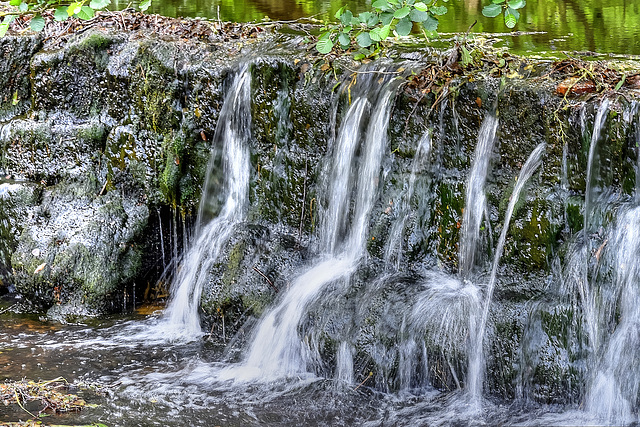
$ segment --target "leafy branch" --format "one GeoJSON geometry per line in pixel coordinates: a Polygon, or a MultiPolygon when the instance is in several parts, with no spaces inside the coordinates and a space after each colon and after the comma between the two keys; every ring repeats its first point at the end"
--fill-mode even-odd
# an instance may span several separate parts
{"type": "Polygon", "coordinates": [[[372,5],[372,11],[363,12],[356,16],[344,6],[335,15],[339,23],[325,25],[324,31],[319,37],[316,48],[322,54],[330,53],[336,44],[343,50],[348,50],[355,44],[359,49],[354,59],[361,59],[379,53],[380,44],[392,35],[397,36],[408,36],[413,29],[414,25],[419,25],[426,37],[433,37],[437,36],[438,17],[447,13],[447,7],[439,4],[441,0],[418,1],[414,0],[376,0],[372,5]]]}
{"type": "MultiPolygon", "coordinates": [[[[446,3],[450,0],[375,0],[371,6],[371,10],[356,15],[344,6],[338,10],[335,17],[339,22],[325,24],[316,44],[317,51],[322,54],[328,54],[336,48],[346,51],[356,47],[354,59],[358,60],[379,54],[383,43],[391,36],[401,37],[409,35],[415,27],[419,28],[427,39],[437,37],[439,18],[448,12],[447,7],[440,2],[446,3]]],[[[491,0],[491,4],[485,7],[482,12],[486,17],[495,17],[504,12],[505,25],[509,28],[513,28],[519,20],[520,15],[518,10],[526,5],[526,0],[491,0]]]]}
{"type": "Polygon", "coordinates": [[[487,17],[496,17],[502,13],[504,14],[504,21],[506,26],[511,29],[515,27],[520,17],[519,9],[523,8],[526,4],[526,0],[491,0],[491,4],[484,7],[482,11],[482,14],[487,17]]]}
{"type": "MultiPolygon", "coordinates": [[[[111,4],[111,0],[82,0],[78,1],[52,0],[10,0],[9,4],[10,9],[0,13],[0,15],[3,19],[0,25],[0,37],[3,37],[7,32],[11,23],[18,17],[23,16],[31,16],[30,25],[31,30],[38,32],[43,30],[45,25],[45,20],[42,13],[48,10],[54,10],[53,16],[56,21],[61,22],[73,17],[85,20],[90,20],[95,16],[95,12],[106,8],[111,4]]],[[[139,9],[144,12],[151,6],[151,0],[144,0],[139,4],[139,9]]]]}

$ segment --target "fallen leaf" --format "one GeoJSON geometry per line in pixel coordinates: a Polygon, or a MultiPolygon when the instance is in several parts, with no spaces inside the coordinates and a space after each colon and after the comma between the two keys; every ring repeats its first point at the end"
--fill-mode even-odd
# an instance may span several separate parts
{"type": "Polygon", "coordinates": [[[43,263],[36,268],[33,274],[37,274],[39,273],[46,267],[47,263],[43,263]]]}
{"type": "Polygon", "coordinates": [[[560,82],[556,88],[556,93],[561,96],[572,95],[581,95],[587,93],[592,93],[596,91],[596,87],[595,83],[591,80],[587,80],[579,78],[574,76],[575,77],[570,77],[560,82]]]}

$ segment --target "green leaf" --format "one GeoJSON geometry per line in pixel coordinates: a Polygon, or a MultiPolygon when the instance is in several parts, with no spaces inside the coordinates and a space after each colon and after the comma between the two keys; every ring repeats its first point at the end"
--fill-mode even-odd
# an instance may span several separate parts
{"type": "Polygon", "coordinates": [[[376,27],[369,32],[369,35],[372,41],[376,42],[380,42],[382,39],[380,35],[380,27],[376,27]]]}
{"type": "Polygon", "coordinates": [[[505,3],[506,0],[492,0],[490,1],[494,4],[499,4],[497,5],[505,3]]]}
{"type": "Polygon", "coordinates": [[[626,79],[626,75],[624,74],[623,74],[621,79],[616,85],[614,90],[616,91],[620,90],[620,89],[624,84],[626,79]]]}
{"type": "Polygon", "coordinates": [[[482,11],[482,13],[484,16],[492,18],[497,16],[502,12],[502,8],[500,5],[494,4],[490,4],[492,5],[485,6],[482,11]]]}
{"type": "Polygon", "coordinates": [[[332,41],[329,33],[325,33],[319,38],[317,43],[316,44],[316,48],[318,52],[322,54],[326,54],[330,52],[333,48],[334,43],[332,41]]]}
{"type": "Polygon", "coordinates": [[[432,31],[436,31],[439,23],[436,17],[430,16],[425,20],[421,22],[423,27],[427,32],[432,31]]]}
{"type": "Polygon", "coordinates": [[[139,6],[139,10],[143,12],[144,12],[149,9],[150,5],[151,7],[152,0],[142,0],[139,6]]]}
{"type": "Polygon", "coordinates": [[[506,26],[511,29],[514,28],[517,23],[518,19],[515,14],[514,15],[515,10],[508,8],[507,8],[504,13],[504,21],[506,26]]]}
{"type": "Polygon", "coordinates": [[[390,25],[394,18],[393,13],[389,12],[385,12],[381,14],[380,15],[380,20],[383,26],[384,25],[390,25]]]}
{"type": "Polygon", "coordinates": [[[434,6],[429,9],[432,14],[438,16],[446,14],[448,11],[447,7],[445,6],[434,6]]]}
{"type": "Polygon", "coordinates": [[[353,13],[349,10],[345,10],[340,17],[340,21],[341,21],[343,25],[350,25],[353,17],[353,13]]]}
{"type": "Polygon", "coordinates": [[[382,27],[377,27],[371,30],[370,32],[370,36],[372,40],[377,42],[382,41],[384,41],[389,36],[390,32],[390,25],[386,25],[382,27]]]}
{"type": "Polygon", "coordinates": [[[82,3],[80,2],[72,2],[67,8],[67,13],[69,17],[70,17],[80,12],[82,7],[82,3]]]}
{"type": "Polygon", "coordinates": [[[382,39],[383,40],[387,39],[389,36],[391,32],[391,28],[389,24],[382,26],[380,30],[380,35],[382,39]]]}
{"type": "Polygon", "coordinates": [[[425,20],[429,17],[429,13],[428,12],[420,11],[416,9],[412,10],[409,16],[410,20],[414,22],[421,22],[425,20]]]}
{"type": "Polygon", "coordinates": [[[411,31],[413,26],[413,22],[406,18],[401,19],[396,25],[395,30],[398,36],[405,36],[409,35],[411,31]]]}
{"type": "Polygon", "coordinates": [[[0,38],[4,36],[7,32],[9,28],[9,23],[4,23],[0,24],[0,38]]]}
{"type": "Polygon", "coordinates": [[[19,10],[22,12],[24,12],[28,10],[29,9],[29,5],[25,2],[23,0],[19,5],[19,10]]]}
{"type": "Polygon", "coordinates": [[[394,12],[394,18],[401,19],[409,15],[412,9],[406,6],[399,9],[394,12]]]}
{"type": "Polygon", "coordinates": [[[345,49],[349,47],[351,43],[351,40],[349,36],[345,33],[341,33],[338,37],[338,41],[342,48],[345,49]]]}
{"type": "Polygon", "coordinates": [[[419,11],[423,11],[423,12],[428,10],[428,6],[423,2],[418,2],[414,4],[414,8],[419,11]]]}
{"type": "Polygon", "coordinates": [[[388,0],[389,4],[396,6],[399,6],[400,4],[401,3],[397,0],[388,0]]]}
{"type": "Polygon", "coordinates": [[[461,58],[463,66],[466,66],[472,63],[472,59],[470,53],[466,48],[465,46],[461,46],[462,54],[462,58],[461,58]]]}
{"type": "Polygon", "coordinates": [[[376,0],[372,5],[372,7],[381,11],[388,11],[392,8],[387,0],[376,0]]]}
{"type": "Polygon", "coordinates": [[[39,32],[43,30],[45,25],[45,21],[43,17],[39,14],[33,17],[30,22],[30,29],[36,32],[39,32]]]}
{"type": "Polygon", "coordinates": [[[366,55],[364,53],[360,52],[355,54],[354,55],[354,60],[359,61],[360,61],[366,58],[366,55]]]}
{"type": "Polygon", "coordinates": [[[88,20],[94,17],[95,13],[95,11],[90,7],[86,6],[82,6],[81,10],[78,14],[77,12],[77,17],[83,20],[88,20]]]}
{"type": "Polygon", "coordinates": [[[379,21],[379,18],[377,14],[369,12],[363,12],[358,15],[360,22],[365,23],[367,26],[372,27],[376,25],[379,21]]]}
{"type": "Polygon", "coordinates": [[[369,33],[367,32],[362,32],[356,37],[356,41],[359,46],[364,48],[368,47],[372,44],[372,40],[369,33]]]}
{"type": "Polygon", "coordinates": [[[111,4],[111,0],[91,0],[89,7],[90,7],[95,10],[99,10],[104,8],[110,5],[111,4]]]}
{"type": "Polygon", "coordinates": [[[438,38],[439,35],[438,35],[437,31],[433,30],[435,31],[425,31],[425,36],[430,39],[434,39],[438,38]]]}
{"type": "Polygon", "coordinates": [[[524,0],[508,0],[507,2],[508,6],[515,10],[520,9],[526,6],[526,1],[524,0]]]}
{"type": "Polygon", "coordinates": [[[18,91],[16,90],[13,96],[12,101],[12,105],[16,106],[19,102],[18,95],[18,91]]]}
{"type": "Polygon", "coordinates": [[[347,5],[343,6],[335,13],[335,17],[336,19],[340,19],[346,7],[346,6],[347,5]]]}
{"type": "Polygon", "coordinates": [[[22,0],[12,0],[8,3],[12,6],[20,6],[20,3],[22,3],[22,0]]]}
{"type": "Polygon", "coordinates": [[[54,13],[54,18],[55,20],[60,22],[65,20],[69,17],[67,13],[67,8],[63,6],[56,8],[55,12],[54,13]]]}

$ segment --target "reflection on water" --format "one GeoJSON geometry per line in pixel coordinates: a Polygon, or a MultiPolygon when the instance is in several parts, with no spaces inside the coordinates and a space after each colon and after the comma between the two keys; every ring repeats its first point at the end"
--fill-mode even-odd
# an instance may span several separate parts
{"type": "MultiPolygon", "coordinates": [[[[521,10],[521,18],[515,30],[521,32],[544,32],[544,34],[532,34],[506,38],[503,43],[519,52],[536,51],[588,51],[608,53],[640,55],[640,2],[625,0],[537,0],[528,2],[525,8],[521,10]]],[[[172,0],[154,0],[151,12],[176,17],[201,17],[231,21],[244,22],[260,20],[267,16],[273,20],[288,20],[314,16],[323,19],[330,19],[340,7],[346,4],[355,12],[361,12],[370,8],[371,0],[172,0]]],[[[457,0],[446,3],[450,13],[441,18],[440,32],[464,32],[477,20],[473,32],[500,33],[512,33],[501,19],[485,18],[480,11],[489,1],[481,0],[457,0]]],[[[115,7],[124,8],[129,4],[129,0],[114,0],[115,7]]]]}

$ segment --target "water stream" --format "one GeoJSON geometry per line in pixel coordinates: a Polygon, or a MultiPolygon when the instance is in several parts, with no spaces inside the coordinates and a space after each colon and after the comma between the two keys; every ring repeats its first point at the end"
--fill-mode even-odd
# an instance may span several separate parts
{"type": "MultiPolygon", "coordinates": [[[[512,400],[492,393],[486,377],[506,368],[521,388],[528,387],[521,378],[536,375],[534,359],[546,363],[561,346],[541,350],[543,343],[523,344],[526,339],[542,341],[541,334],[523,337],[536,327],[536,316],[522,316],[522,332],[513,331],[514,352],[498,346],[492,314],[505,284],[499,267],[508,250],[508,232],[518,218],[523,191],[540,166],[547,144],[538,144],[522,166],[510,197],[503,195],[506,207],[495,249],[489,222],[496,217],[490,190],[498,127],[497,111],[486,115],[480,127],[467,176],[460,179],[459,265],[423,261],[425,248],[413,247],[407,233],[420,227],[414,206],[421,203],[440,209],[427,192],[441,194],[443,190],[431,184],[447,164],[447,129],[454,129],[458,143],[464,130],[452,106],[453,127],[445,127],[448,111],[441,108],[437,138],[428,129],[414,149],[396,155],[399,166],[395,205],[390,206],[384,186],[390,169],[385,162],[392,154],[389,134],[402,132],[403,120],[394,120],[394,103],[401,85],[385,74],[360,75],[332,103],[327,133],[334,133],[324,155],[317,189],[319,227],[310,235],[308,253],[268,308],[241,327],[236,341],[226,347],[204,335],[199,312],[201,293],[236,229],[249,222],[252,131],[251,67],[244,65],[231,75],[217,124],[193,238],[183,237],[184,255],[178,254],[179,227],[190,228],[175,209],[169,222],[158,211],[162,265],[178,264],[165,312],[82,320],[77,324],[60,325],[0,309],[0,373],[5,379],[66,377],[95,407],[55,419],[55,424],[104,423],[110,426],[152,425],[165,426],[353,425],[372,426],[421,425],[547,425],[631,424],[638,421],[640,322],[640,226],[639,187],[634,194],[611,199],[601,195],[598,160],[611,103],[604,101],[595,114],[588,153],[582,231],[558,253],[549,254],[560,272],[547,278],[537,302],[560,310],[565,297],[576,301],[570,308],[584,330],[587,357],[581,358],[584,386],[581,402],[560,404],[529,401],[520,389],[512,400]],[[376,240],[379,224],[387,225],[388,235],[376,254],[367,246],[376,240]],[[493,350],[510,365],[494,367],[485,351],[493,350]],[[105,394],[95,394],[90,385],[107,384],[105,394]]],[[[570,193],[569,144],[562,147],[559,183],[563,197],[570,193]]],[[[288,128],[287,102],[284,90],[276,101],[278,128],[288,128]]],[[[0,424],[25,416],[18,407],[0,407],[0,424]]],[[[11,198],[10,184],[0,182],[0,206],[11,198]]],[[[636,127],[638,110],[634,104],[627,114],[636,127]]],[[[640,171],[640,150],[636,150],[635,167],[640,171]]],[[[588,114],[583,112],[585,130],[590,123],[588,114]]]]}
{"type": "MultiPolygon", "coordinates": [[[[322,243],[321,261],[314,264],[296,278],[279,304],[263,317],[259,324],[243,365],[237,371],[241,379],[268,379],[275,375],[291,375],[309,371],[313,360],[320,358],[298,334],[299,324],[308,307],[322,292],[326,287],[339,281],[346,283],[364,254],[369,215],[378,185],[382,155],[386,146],[386,138],[391,104],[396,87],[393,82],[374,87],[375,92],[367,91],[353,100],[338,133],[335,149],[331,163],[326,214],[320,234],[322,243]],[[361,144],[359,158],[354,155],[361,144]],[[354,202],[353,210],[349,209],[352,197],[354,202]],[[373,97],[373,106],[368,97],[373,97]]],[[[338,375],[344,376],[348,369],[343,363],[338,375]]],[[[341,356],[346,358],[347,354],[343,349],[341,356]]]]}
{"type": "Polygon", "coordinates": [[[541,142],[532,152],[521,170],[509,202],[505,216],[502,230],[498,241],[492,266],[491,273],[485,294],[482,312],[475,332],[471,331],[471,344],[472,352],[470,356],[469,369],[468,389],[473,400],[478,400],[482,395],[482,387],[485,368],[484,355],[484,340],[487,333],[487,323],[497,278],[497,271],[504,248],[505,242],[511,219],[515,206],[519,199],[521,192],[533,174],[540,165],[546,144],[541,142]]]}
{"type": "Polygon", "coordinates": [[[248,139],[250,135],[250,78],[249,67],[245,65],[236,75],[221,110],[213,141],[214,146],[208,168],[195,233],[195,241],[186,253],[180,266],[174,283],[171,288],[171,296],[164,315],[164,320],[158,327],[159,333],[166,338],[185,340],[196,339],[202,335],[202,330],[198,311],[202,289],[205,282],[209,280],[208,276],[210,269],[220,255],[223,247],[232,233],[235,225],[244,221],[248,202],[249,170],[249,158],[248,139]],[[207,222],[207,218],[215,208],[215,200],[220,191],[222,186],[224,203],[218,215],[207,222]],[[216,171],[222,169],[222,182],[213,182],[219,175],[216,171]]]}

